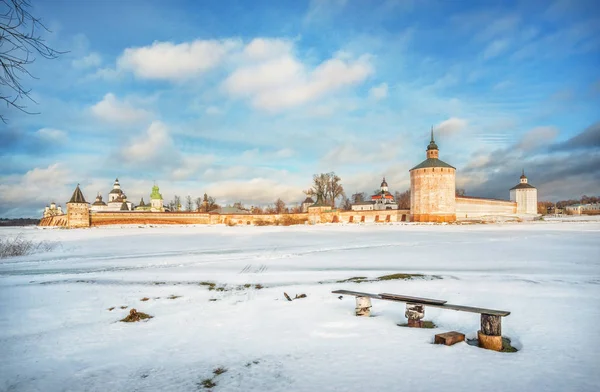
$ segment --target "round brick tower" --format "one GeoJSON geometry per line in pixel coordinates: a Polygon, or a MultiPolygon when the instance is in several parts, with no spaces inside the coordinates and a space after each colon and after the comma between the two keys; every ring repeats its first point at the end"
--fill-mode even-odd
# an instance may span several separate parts
{"type": "Polygon", "coordinates": [[[427,159],[410,170],[411,190],[410,198],[411,212],[411,221],[418,222],[452,222],[456,220],[455,177],[456,169],[443,161],[439,160],[439,149],[435,142],[432,127],[431,134],[431,140],[427,148],[427,159]]]}

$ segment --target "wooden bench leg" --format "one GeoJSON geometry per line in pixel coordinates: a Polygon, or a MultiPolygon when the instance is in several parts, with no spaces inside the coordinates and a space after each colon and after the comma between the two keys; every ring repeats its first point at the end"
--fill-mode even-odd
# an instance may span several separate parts
{"type": "Polygon", "coordinates": [[[356,299],[356,316],[360,316],[369,317],[370,315],[370,310],[372,306],[371,304],[371,300],[369,297],[365,297],[357,296],[356,299]]]}
{"type": "Polygon", "coordinates": [[[501,316],[492,315],[481,313],[481,329],[478,333],[478,337],[479,347],[492,350],[498,351],[502,350],[501,321],[501,316]]]}
{"type": "Polygon", "coordinates": [[[408,327],[422,328],[422,320],[424,317],[424,305],[418,304],[407,303],[406,306],[405,316],[408,318],[408,327]]]}

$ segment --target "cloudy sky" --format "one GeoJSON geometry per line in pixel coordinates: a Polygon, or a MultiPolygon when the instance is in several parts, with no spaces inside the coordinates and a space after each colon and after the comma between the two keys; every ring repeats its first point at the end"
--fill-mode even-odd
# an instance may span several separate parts
{"type": "Polygon", "coordinates": [[[594,0],[450,2],[429,0],[201,1],[33,1],[33,14],[41,17],[52,32],[44,36],[53,48],[70,52],[53,61],[37,60],[29,69],[38,79],[24,79],[36,102],[27,108],[40,114],[30,115],[0,107],[9,122],[0,126],[0,217],[37,216],[52,199],[64,206],[78,182],[89,202],[99,191],[106,198],[116,176],[132,202],[148,196],[155,180],[165,197],[211,194],[221,203],[271,204],[279,196],[291,205],[301,201],[314,173],[336,171],[348,193],[375,190],[384,174],[392,190],[405,191],[409,185],[409,169],[424,159],[431,126],[435,126],[441,159],[457,167],[457,186],[465,188],[467,195],[507,199],[523,168],[543,201],[600,194],[600,3],[594,0]]]}

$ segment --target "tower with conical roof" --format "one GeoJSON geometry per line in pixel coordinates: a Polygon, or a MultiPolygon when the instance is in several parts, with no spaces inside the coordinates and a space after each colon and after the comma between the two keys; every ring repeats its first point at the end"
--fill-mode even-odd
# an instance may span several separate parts
{"type": "Polygon", "coordinates": [[[456,220],[456,202],[455,195],[456,191],[455,178],[456,169],[452,166],[444,162],[439,159],[439,149],[434,139],[433,126],[431,132],[431,139],[426,151],[426,159],[418,165],[410,169],[411,193],[411,221],[420,222],[452,222],[456,220]]]}
{"type": "Polygon", "coordinates": [[[78,184],[69,202],[66,203],[67,209],[67,226],[72,228],[81,227],[90,227],[90,209],[89,205],[85,199],[81,190],[79,184],[78,184]]]}
{"type": "Polygon", "coordinates": [[[537,189],[529,183],[523,168],[519,184],[510,189],[510,200],[517,203],[517,214],[537,214],[537,189]]]}

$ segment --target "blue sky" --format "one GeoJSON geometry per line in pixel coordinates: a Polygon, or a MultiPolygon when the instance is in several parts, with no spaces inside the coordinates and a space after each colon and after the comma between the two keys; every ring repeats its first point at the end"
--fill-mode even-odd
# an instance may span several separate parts
{"type": "Polygon", "coordinates": [[[279,197],[290,204],[301,202],[314,173],[336,171],[348,194],[376,189],[385,174],[392,191],[409,189],[409,169],[423,160],[431,126],[435,126],[441,159],[457,167],[457,185],[473,196],[507,198],[523,167],[543,201],[600,194],[600,4],[595,1],[353,1],[349,0],[287,1],[33,1],[33,14],[40,16],[52,32],[44,36],[52,47],[70,52],[53,61],[38,59],[29,70],[38,78],[24,80],[37,103],[28,106],[37,116],[2,109],[9,122],[0,126],[4,141],[0,147],[0,217],[35,216],[52,200],[64,205],[78,182],[89,202],[99,191],[106,197],[116,176],[132,202],[148,196],[155,180],[165,197],[211,194],[221,203],[270,204],[279,197]]]}

